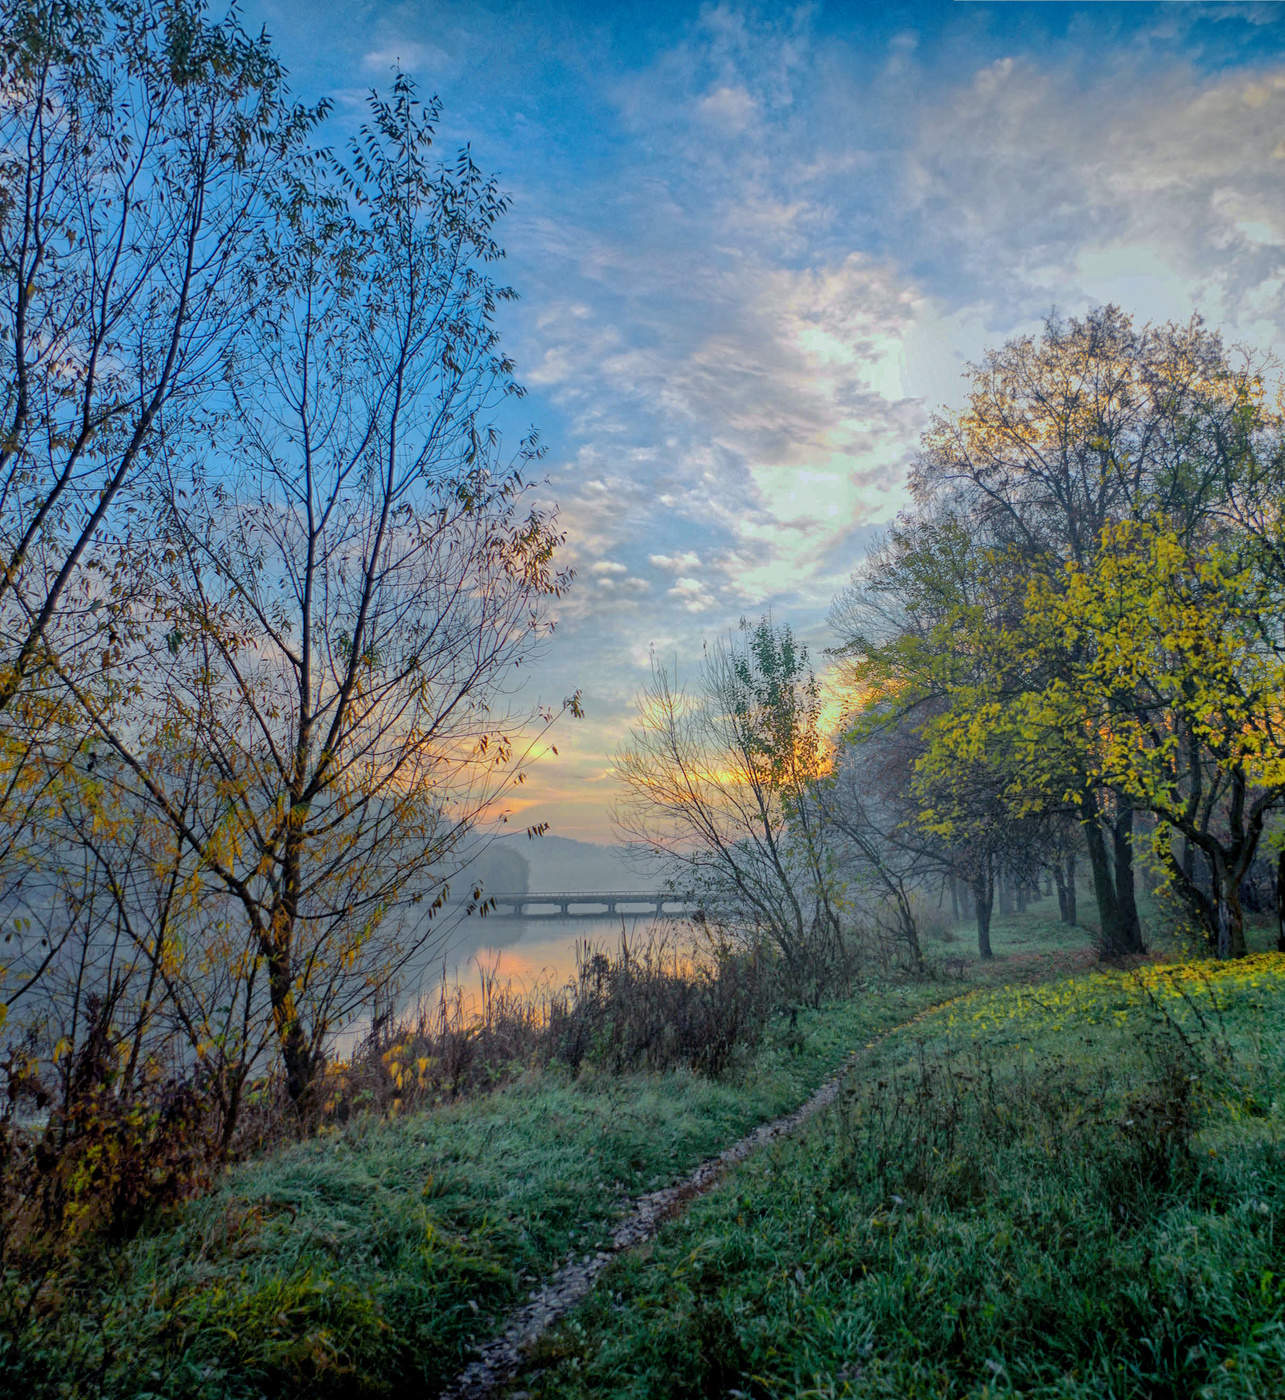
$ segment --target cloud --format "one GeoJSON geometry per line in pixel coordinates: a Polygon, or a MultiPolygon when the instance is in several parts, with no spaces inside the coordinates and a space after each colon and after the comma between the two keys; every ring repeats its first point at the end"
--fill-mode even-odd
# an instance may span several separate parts
{"type": "Polygon", "coordinates": [[[716,598],[701,580],[688,576],[679,576],[668,591],[668,596],[678,601],[684,611],[691,613],[706,612],[715,606],[716,598]]]}
{"type": "MultiPolygon", "coordinates": [[[[926,416],[923,402],[905,392],[906,340],[932,310],[910,282],[889,264],[853,252],[834,264],[795,270],[752,264],[724,269],[694,285],[700,298],[681,310],[649,294],[657,269],[636,269],[637,299],[631,307],[635,344],[604,348],[614,337],[585,326],[578,301],[544,319],[551,343],[545,363],[560,366],[560,381],[547,384],[602,459],[630,452],[633,470],[611,474],[612,489],[594,503],[587,487],[575,488],[569,508],[580,529],[592,513],[599,543],[620,552],[628,519],[642,536],[695,534],[703,547],[648,552],[652,567],[690,576],[701,557],[722,575],[730,608],[803,591],[822,600],[841,583],[854,560],[834,558],[855,525],[889,516],[899,506],[905,466],[926,416]]],[[[717,599],[708,582],[699,591],[673,595],[687,612],[711,610],[717,599]]]]}
{"type": "Polygon", "coordinates": [[[743,86],[720,85],[697,101],[696,108],[699,119],[725,136],[740,136],[746,134],[756,120],[759,108],[755,99],[743,86]]]}
{"type": "Polygon", "coordinates": [[[647,561],[654,567],[668,572],[677,573],[694,570],[701,567],[700,557],[691,550],[672,555],[658,554],[650,554],[647,561]]]}
{"type": "Polygon", "coordinates": [[[362,70],[373,75],[385,76],[394,70],[426,77],[433,72],[440,72],[449,61],[447,55],[433,44],[408,37],[382,39],[378,45],[362,54],[360,64],[362,70]]]}
{"type": "Polygon", "coordinates": [[[525,296],[503,329],[555,451],[545,464],[579,578],[559,607],[562,644],[548,670],[550,687],[583,665],[595,736],[577,773],[601,772],[653,640],[690,664],[702,641],[765,609],[823,646],[821,617],[876,531],[905,501],[904,474],[930,410],[960,402],[960,367],[1056,310],[1071,315],[1109,299],[1148,319],[1186,318],[1195,304],[1238,336],[1269,345],[1285,326],[1285,68],[1268,49],[1261,7],[1192,5],[1127,20],[1100,6],[1063,27],[978,18],[962,6],[940,25],[875,39],[815,9],[710,4],[674,30],[664,49],[633,47],[630,58],[577,67],[592,118],[558,131],[556,110],[541,116],[545,134],[505,228],[513,280],[525,296]]]}
{"type": "Polygon", "coordinates": [[[1184,318],[1197,305],[1213,320],[1269,339],[1279,332],[1283,306],[1276,281],[1285,270],[1285,182],[1277,151],[1285,118],[1285,65],[1275,63],[1205,75],[1180,65],[1124,82],[1118,54],[1086,91],[1073,72],[1010,59],[990,63],[923,115],[906,176],[914,210],[943,267],[953,268],[954,296],[988,303],[991,319],[1010,327],[1044,301],[1043,310],[1114,299],[1149,319],[1184,318]]]}

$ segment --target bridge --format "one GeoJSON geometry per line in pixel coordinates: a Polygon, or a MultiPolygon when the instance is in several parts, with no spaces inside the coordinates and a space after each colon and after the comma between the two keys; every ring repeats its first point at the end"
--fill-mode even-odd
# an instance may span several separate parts
{"type": "Polygon", "coordinates": [[[698,904],[667,892],[635,892],[565,891],[549,893],[495,893],[484,896],[485,907],[474,912],[488,918],[521,918],[531,920],[543,918],[600,918],[619,915],[623,917],[652,916],[680,916],[697,912],[698,904]]]}

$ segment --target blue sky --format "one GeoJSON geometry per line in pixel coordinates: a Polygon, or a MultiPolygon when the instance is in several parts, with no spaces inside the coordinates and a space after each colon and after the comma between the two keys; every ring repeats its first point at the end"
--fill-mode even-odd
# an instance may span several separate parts
{"type": "Polygon", "coordinates": [[[336,7],[264,0],[244,6],[246,24],[268,27],[302,97],[334,99],[334,138],[360,118],[366,92],[402,66],[444,102],[443,151],[467,140],[482,168],[497,171],[514,204],[501,232],[519,302],[504,310],[504,340],[529,391],[516,430],[534,423],[548,444],[546,497],[558,501],[578,582],[559,610],[557,634],[530,677],[531,700],[555,701],[581,686],[587,718],[566,725],[511,807],[515,824],[549,819],[560,835],[610,840],[611,755],[626,730],[652,647],[693,676],[703,642],[768,609],[807,639],[821,662],[827,607],[883,524],[903,505],[906,468],[931,411],[960,404],[963,365],[1055,311],[1068,316],[1112,300],[1141,320],[1185,319],[1198,310],[1232,342],[1271,352],[1285,327],[1285,6],[1233,3],[810,4],[364,3],[336,7]]]}

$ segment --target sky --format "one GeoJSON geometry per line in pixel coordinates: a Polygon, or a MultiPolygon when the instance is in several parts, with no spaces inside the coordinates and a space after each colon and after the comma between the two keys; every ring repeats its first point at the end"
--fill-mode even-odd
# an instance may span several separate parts
{"type": "Polygon", "coordinates": [[[439,139],[447,156],[465,142],[513,201],[498,233],[508,253],[502,273],[521,298],[501,311],[503,341],[528,392],[508,433],[538,427],[547,449],[538,496],[557,504],[576,583],[556,608],[556,632],[529,670],[524,700],[549,704],[580,688],[585,718],[565,721],[506,807],[513,827],[547,821],[558,835],[611,842],[612,757],[627,734],[653,652],[686,683],[696,680],[703,645],[766,613],[792,627],[824,669],[830,603],[906,499],[906,473],[931,413],[962,406],[965,365],[1043,321],[1114,301],[1141,323],[1202,317],[1233,345],[1270,356],[1285,330],[1285,5],[1242,3],[1008,3],[614,4],[609,0],[364,0],[332,6],[289,0],[247,0],[243,22],[270,33],[301,97],[332,99],[331,142],[360,121],[370,88],[387,86],[399,65],[444,104],[439,139]]]}

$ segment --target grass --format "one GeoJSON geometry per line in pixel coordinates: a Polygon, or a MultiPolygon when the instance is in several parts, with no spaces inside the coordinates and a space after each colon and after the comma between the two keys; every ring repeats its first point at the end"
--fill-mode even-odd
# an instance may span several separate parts
{"type": "Polygon", "coordinates": [[[1285,1231],[1285,958],[1268,953],[1234,965],[1193,964],[1084,975],[1050,986],[985,990],[923,1016],[873,1049],[866,1074],[802,1135],[751,1161],[645,1250],[612,1266],[589,1301],[547,1339],[523,1388],[538,1397],[991,1397],[1266,1397],[1276,1394],[1285,1365],[1285,1286],[1279,1254],[1285,1231]]]}
{"type": "Polygon", "coordinates": [[[624,1199],[674,1180],[755,1124],[795,1106],[857,1046],[865,1057],[850,1092],[795,1139],[751,1160],[647,1248],[611,1266],[588,1302],[546,1341],[523,1388],[541,1396],[656,1396],[1269,1396],[1285,1359],[1285,1292],[1278,1255],[1284,1216],[1285,958],[1092,973],[1052,983],[1035,978],[1082,961],[1089,939],[1039,906],[993,925],[996,959],[981,965],[966,934],[928,949],[953,954],[945,982],[882,984],[838,1005],[773,1020],[764,1043],[725,1074],[531,1071],[493,1093],[422,1113],[363,1117],[228,1173],[213,1193],[176,1210],[88,1274],[6,1281],[0,1293],[0,1393],[44,1397],[362,1397],[435,1392],[513,1304],[572,1251],[595,1251],[624,1199]]]}
{"type": "Polygon", "coordinates": [[[623,1076],[532,1073],[491,1095],[421,1115],[389,1120],[366,1118],[228,1173],[216,1192],[177,1211],[166,1224],[104,1260],[102,1269],[70,1290],[46,1289],[37,1308],[21,1316],[22,1288],[8,1288],[0,1344],[0,1392],[31,1396],[320,1397],[390,1395],[429,1388],[452,1373],[503,1312],[570,1250],[596,1248],[622,1199],[675,1179],[756,1123],[796,1106],[852,1049],[957,989],[938,983],[881,987],[849,1002],[774,1022],[763,1048],[734,1072],[717,1081],[685,1072],[623,1076]]]}

